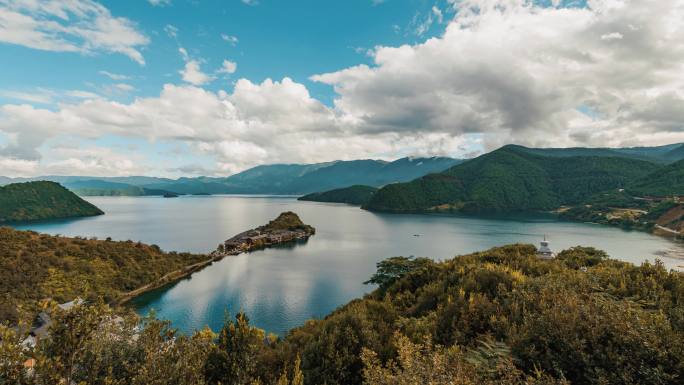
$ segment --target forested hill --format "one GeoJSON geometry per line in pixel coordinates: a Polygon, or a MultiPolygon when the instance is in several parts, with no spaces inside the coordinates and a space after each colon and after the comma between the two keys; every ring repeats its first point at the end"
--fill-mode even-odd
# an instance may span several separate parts
{"type": "Polygon", "coordinates": [[[592,148],[582,147],[560,148],[529,148],[521,146],[516,146],[519,150],[539,155],[546,156],[561,157],[584,156],[617,157],[629,158],[648,161],[665,164],[675,162],[684,159],[684,143],[677,143],[673,144],[651,147],[635,147],[613,148],[592,148]]]}
{"type": "Polygon", "coordinates": [[[588,156],[546,156],[531,152],[523,147],[509,145],[449,169],[441,173],[429,175],[410,182],[387,185],[378,191],[364,207],[371,210],[399,212],[434,210],[456,210],[466,212],[497,212],[553,209],[565,204],[577,204],[594,193],[615,188],[620,188],[663,167],[654,163],[629,158],[588,156]]]}
{"type": "MultiPolygon", "coordinates": [[[[56,312],[48,344],[39,343],[37,351],[22,348],[13,330],[0,324],[1,380],[14,384],[55,384],[62,383],[211,385],[216,384],[367,385],[682,385],[684,370],[684,274],[665,270],[661,264],[634,265],[609,259],[603,251],[579,247],[560,252],[555,260],[539,260],[532,245],[511,245],[437,262],[428,259],[395,257],[381,262],[368,282],[377,285],[374,291],[337,309],[323,318],[308,321],[281,339],[267,336],[265,332],[250,325],[247,316],[240,314],[227,320],[217,335],[206,329],[189,336],[174,331],[163,321],[124,320],[114,324],[109,310],[95,305],[78,305],[66,313],[56,312]],[[34,377],[27,377],[24,362],[35,357],[34,377]],[[28,383],[27,378],[42,380],[28,383]]],[[[70,248],[47,244],[51,237],[34,244],[66,251],[70,248]]],[[[14,271],[1,270],[3,277],[14,271]]]]}
{"type": "Polygon", "coordinates": [[[18,183],[0,187],[0,223],[29,221],[88,216],[105,214],[95,206],[79,197],[57,183],[45,181],[37,181],[35,182],[18,183]]]}
{"type": "Polygon", "coordinates": [[[18,316],[33,316],[39,308],[40,301],[49,297],[59,303],[70,301],[77,297],[92,299],[102,298],[107,301],[115,299],[122,294],[153,282],[168,273],[208,258],[204,256],[184,253],[165,253],[157,247],[129,241],[123,242],[54,236],[27,231],[20,231],[7,227],[0,227],[0,294],[0,323],[16,321],[18,316]]]}
{"type": "Polygon", "coordinates": [[[657,170],[637,180],[628,187],[628,190],[634,194],[642,195],[663,196],[668,196],[675,195],[680,196],[684,195],[684,160],[670,164],[657,170]]]}
{"type": "Polygon", "coordinates": [[[349,187],[308,194],[298,198],[298,200],[307,201],[343,203],[358,205],[362,205],[368,202],[372,196],[378,189],[374,187],[361,185],[355,185],[349,187]]]}

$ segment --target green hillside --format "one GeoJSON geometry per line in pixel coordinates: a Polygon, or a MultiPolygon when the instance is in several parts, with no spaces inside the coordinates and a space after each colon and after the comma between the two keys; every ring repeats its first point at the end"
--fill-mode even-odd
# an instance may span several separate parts
{"type": "Polygon", "coordinates": [[[102,298],[109,302],[126,292],[152,282],[170,272],[208,258],[204,256],[181,253],[164,253],[155,245],[151,246],[129,241],[123,242],[54,236],[27,231],[20,231],[7,227],[0,227],[0,274],[4,277],[0,281],[0,323],[6,320],[14,321],[18,315],[35,314],[41,300],[50,298],[60,303],[70,301],[77,297],[94,299],[102,298]]]}
{"type": "Polygon", "coordinates": [[[79,197],[57,183],[44,181],[17,183],[0,187],[0,223],[30,221],[100,215],[104,213],[95,206],[79,197]]]}
{"type": "Polygon", "coordinates": [[[364,207],[371,210],[399,212],[406,211],[444,210],[448,209],[466,212],[498,212],[554,209],[561,205],[578,203],[597,192],[621,187],[662,167],[646,161],[618,157],[572,156],[565,157],[540,155],[520,146],[507,146],[451,168],[440,174],[429,175],[407,183],[388,185],[378,191],[364,207]]]}
{"type": "Polygon", "coordinates": [[[666,166],[638,179],[628,186],[628,190],[635,194],[642,195],[665,196],[677,195],[679,196],[684,195],[684,159],[666,166]]]}
{"type": "MultiPolygon", "coordinates": [[[[396,257],[380,262],[369,282],[377,287],[371,293],[343,305],[324,318],[309,320],[280,339],[250,325],[244,313],[228,318],[217,335],[205,328],[187,336],[172,329],[167,321],[127,319],[114,323],[111,309],[94,304],[78,305],[67,312],[54,311],[54,326],[46,343],[39,343],[37,351],[23,348],[15,330],[0,324],[0,349],[3,365],[0,369],[0,382],[23,384],[155,384],[200,385],[228,384],[301,385],[420,385],[680,385],[684,374],[684,274],[665,270],[662,264],[645,263],[640,266],[609,259],[604,252],[591,248],[577,247],[560,252],[555,260],[539,260],[532,245],[510,245],[438,262],[429,259],[396,257]],[[24,362],[35,356],[35,382],[28,382],[24,362]]],[[[22,233],[14,235],[23,246],[66,252],[79,244],[71,240],[22,233]],[[22,238],[41,237],[27,244],[22,238]]],[[[133,252],[130,246],[114,244],[111,259],[120,251],[133,252]]],[[[98,275],[94,271],[88,274],[62,277],[66,282],[98,275]]],[[[15,270],[0,265],[2,277],[15,274],[15,270]]],[[[16,293],[10,282],[0,284],[12,294],[16,293]]],[[[107,264],[110,259],[100,253],[96,261],[107,264]]],[[[125,274],[131,274],[133,264],[124,263],[125,274]]],[[[165,260],[165,255],[153,253],[156,261],[165,260]]],[[[12,258],[19,267],[26,265],[17,257],[12,258]]],[[[32,281],[38,286],[45,278],[40,277],[32,281]]],[[[139,246],[141,256],[149,246],[139,246]]],[[[78,251],[99,250],[95,242],[92,248],[78,251]]]]}
{"type": "Polygon", "coordinates": [[[362,205],[368,202],[372,196],[378,189],[374,187],[362,185],[355,185],[349,187],[331,190],[323,192],[312,193],[298,198],[298,200],[305,201],[329,202],[338,203],[344,203],[358,205],[362,205]]]}

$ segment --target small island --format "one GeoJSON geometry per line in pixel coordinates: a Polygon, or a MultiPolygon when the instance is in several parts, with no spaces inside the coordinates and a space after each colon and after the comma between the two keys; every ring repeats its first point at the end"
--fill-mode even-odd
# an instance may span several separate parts
{"type": "Polygon", "coordinates": [[[303,223],[296,213],[288,211],[281,213],[278,217],[267,224],[241,233],[227,240],[219,246],[212,254],[215,258],[221,258],[230,255],[236,255],[241,253],[296,241],[305,240],[315,233],[315,228],[303,223]]]}
{"type": "Polygon", "coordinates": [[[103,215],[104,212],[92,204],[84,200],[58,183],[46,181],[32,181],[34,182],[16,183],[0,187],[0,224],[11,223],[16,223],[92,216],[103,215]]]}

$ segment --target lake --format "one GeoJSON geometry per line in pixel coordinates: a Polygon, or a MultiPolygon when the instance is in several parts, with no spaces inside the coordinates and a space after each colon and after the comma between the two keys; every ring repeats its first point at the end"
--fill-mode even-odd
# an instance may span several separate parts
{"type": "MultiPolygon", "coordinates": [[[[31,224],[16,227],[54,234],[133,240],[158,245],[168,251],[210,252],[223,241],[242,231],[264,224],[285,210],[295,211],[305,223],[315,226],[317,232],[308,242],[229,257],[172,285],[137,298],[133,303],[141,315],[154,309],[158,318],[171,320],[174,327],[188,332],[208,325],[215,330],[221,328],[225,315],[244,310],[253,324],[270,332],[281,334],[313,317],[322,317],[341,305],[373,289],[363,284],[373,273],[377,262],[390,256],[420,256],[442,259],[515,242],[538,244],[545,234],[556,251],[576,245],[592,246],[606,250],[613,257],[636,263],[654,259],[665,252],[682,255],[684,251],[681,244],[640,232],[630,232],[600,225],[560,222],[550,218],[522,216],[510,218],[479,218],[439,215],[408,215],[371,213],[349,205],[297,201],[290,197],[240,196],[185,196],[172,199],[157,197],[90,197],[86,199],[104,210],[107,215],[75,220],[31,224]]],[[[665,265],[671,268],[684,264],[684,260],[660,256],[665,265]]]]}

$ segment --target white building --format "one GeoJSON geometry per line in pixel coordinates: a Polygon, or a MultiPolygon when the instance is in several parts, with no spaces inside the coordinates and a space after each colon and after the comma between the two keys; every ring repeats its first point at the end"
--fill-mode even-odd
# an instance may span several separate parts
{"type": "Polygon", "coordinates": [[[546,240],[546,236],[544,236],[544,240],[541,242],[537,252],[537,257],[541,259],[551,259],[555,258],[555,254],[551,249],[549,246],[549,242],[546,240]]]}

